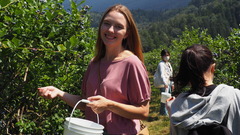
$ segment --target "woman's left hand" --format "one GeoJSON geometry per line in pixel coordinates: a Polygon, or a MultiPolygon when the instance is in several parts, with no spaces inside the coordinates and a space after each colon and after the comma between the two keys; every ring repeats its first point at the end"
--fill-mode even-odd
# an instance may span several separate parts
{"type": "Polygon", "coordinates": [[[105,110],[107,110],[108,105],[110,101],[111,100],[106,99],[105,97],[101,96],[97,95],[99,96],[94,96],[87,98],[89,101],[92,101],[86,105],[89,107],[91,107],[91,108],[96,114],[100,114],[101,113],[105,110]]]}
{"type": "Polygon", "coordinates": [[[98,95],[99,96],[94,96],[87,98],[91,102],[86,105],[91,108],[96,114],[99,114],[106,110],[110,111],[123,117],[130,119],[147,119],[149,112],[149,100],[147,100],[136,106],[122,103],[116,102],[114,101],[98,95]]]}

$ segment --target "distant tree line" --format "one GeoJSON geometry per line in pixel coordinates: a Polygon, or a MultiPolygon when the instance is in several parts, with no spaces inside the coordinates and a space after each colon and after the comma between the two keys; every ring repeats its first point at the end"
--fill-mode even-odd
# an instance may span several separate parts
{"type": "MultiPolygon", "coordinates": [[[[214,37],[218,35],[225,37],[229,36],[233,28],[239,28],[240,20],[240,0],[192,0],[187,7],[181,9],[177,9],[161,11],[152,11],[136,10],[132,11],[134,19],[136,20],[142,40],[144,51],[147,52],[152,50],[158,48],[163,45],[171,46],[171,41],[176,38],[184,31],[185,27],[190,28],[194,27],[195,28],[207,29],[209,34],[214,37]]],[[[101,13],[96,13],[91,13],[92,22],[92,26],[97,27],[100,16],[101,18],[101,13]]]]}
{"type": "MultiPolygon", "coordinates": [[[[209,34],[214,37],[218,35],[225,37],[229,36],[233,28],[239,28],[240,20],[240,1],[236,0],[192,0],[188,7],[178,11],[178,13],[173,11],[166,11],[165,16],[172,16],[169,18],[165,17],[167,20],[162,20],[155,22],[149,22],[148,25],[150,27],[142,27],[143,29],[140,28],[140,32],[143,44],[144,50],[146,52],[150,51],[164,44],[171,46],[171,41],[181,34],[185,27],[189,28],[193,27],[196,28],[207,29],[209,34]],[[175,16],[171,15],[175,13],[175,16]]],[[[141,26],[141,23],[138,24],[141,26]]]]}

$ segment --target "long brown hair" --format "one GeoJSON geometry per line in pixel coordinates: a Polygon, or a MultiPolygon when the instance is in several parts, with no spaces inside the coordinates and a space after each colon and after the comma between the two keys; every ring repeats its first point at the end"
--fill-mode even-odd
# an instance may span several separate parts
{"type": "Polygon", "coordinates": [[[102,39],[101,38],[101,26],[105,17],[108,13],[112,11],[116,11],[124,15],[125,19],[127,20],[128,30],[128,34],[127,38],[122,41],[122,44],[124,48],[132,52],[143,62],[144,62],[144,60],[142,52],[142,46],[139,34],[134,20],[130,11],[126,6],[119,4],[117,4],[107,9],[107,10],[104,14],[100,22],[100,24],[98,30],[98,35],[96,44],[95,49],[95,56],[93,60],[94,62],[98,61],[105,56],[106,50],[105,46],[102,39]]]}

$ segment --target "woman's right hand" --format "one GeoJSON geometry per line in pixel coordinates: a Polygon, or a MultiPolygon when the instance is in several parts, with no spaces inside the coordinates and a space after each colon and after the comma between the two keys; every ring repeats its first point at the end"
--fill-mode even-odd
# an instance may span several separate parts
{"type": "Polygon", "coordinates": [[[60,96],[64,94],[64,92],[57,88],[52,86],[48,86],[44,87],[38,88],[39,95],[47,99],[52,99],[56,97],[60,96]]]}

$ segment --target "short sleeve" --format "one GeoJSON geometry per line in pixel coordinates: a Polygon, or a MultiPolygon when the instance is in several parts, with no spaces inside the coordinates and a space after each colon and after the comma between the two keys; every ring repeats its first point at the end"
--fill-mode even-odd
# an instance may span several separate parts
{"type": "Polygon", "coordinates": [[[146,68],[143,63],[139,60],[135,60],[137,61],[132,62],[129,69],[129,76],[128,87],[129,85],[128,94],[128,98],[131,104],[135,104],[136,105],[141,103],[147,100],[150,100],[151,89],[149,80],[146,68]]]}

